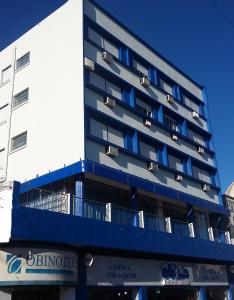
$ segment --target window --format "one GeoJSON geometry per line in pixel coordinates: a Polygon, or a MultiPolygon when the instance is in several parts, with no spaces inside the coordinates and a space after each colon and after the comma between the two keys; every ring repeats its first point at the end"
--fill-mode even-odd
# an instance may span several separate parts
{"type": "Polygon", "coordinates": [[[150,105],[137,98],[136,99],[136,110],[141,113],[149,117],[152,117],[152,110],[150,105]]]}
{"type": "Polygon", "coordinates": [[[160,79],[160,85],[163,90],[168,94],[173,95],[173,85],[164,80],[160,79]]]}
{"type": "Polygon", "coordinates": [[[198,104],[189,98],[188,96],[184,95],[183,94],[183,98],[184,104],[190,108],[192,108],[190,109],[199,113],[199,104],[198,104]]]}
{"type": "Polygon", "coordinates": [[[95,136],[111,143],[115,144],[115,145],[123,148],[124,146],[124,136],[123,132],[120,131],[104,124],[100,122],[93,119],[90,119],[90,133],[95,136]]]}
{"type": "Polygon", "coordinates": [[[176,155],[168,154],[168,163],[169,167],[181,172],[183,172],[183,162],[181,158],[174,156],[176,155]]]}
{"type": "Polygon", "coordinates": [[[17,58],[16,65],[16,70],[19,70],[20,69],[29,63],[30,59],[30,52],[27,53],[18,59],[17,58]]]}
{"type": "Polygon", "coordinates": [[[193,141],[202,145],[202,146],[206,146],[206,142],[204,137],[203,136],[188,128],[187,130],[188,132],[188,137],[193,140],[193,141]]]}
{"type": "Polygon", "coordinates": [[[8,111],[7,107],[8,109],[8,104],[5,105],[1,107],[0,108],[0,124],[1,124],[7,120],[7,115],[8,111]]]}
{"type": "Polygon", "coordinates": [[[141,141],[139,142],[140,154],[141,155],[151,160],[156,161],[157,159],[156,148],[153,146],[145,143],[141,141]]]}
{"type": "Polygon", "coordinates": [[[192,167],[193,175],[194,177],[207,183],[211,183],[210,173],[207,171],[199,167],[193,165],[192,167]]]}
{"type": "Polygon", "coordinates": [[[14,96],[13,101],[13,108],[16,107],[25,102],[28,101],[29,91],[28,87],[27,89],[26,89],[14,96]]]}
{"type": "Polygon", "coordinates": [[[104,49],[111,54],[117,58],[118,58],[119,54],[118,47],[117,47],[101,35],[99,34],[95,31],[89,27],[88,30],[88,38],[93,42],[100,47],[104,49]]]}
{"type": "Polygon", "coordinates": [[[176,131],[179,132],[179,127],[178,122],[174,119],[168,116],[169,115],[164,115],[164,125],[168,128],[176,131]]]}
{"type": "Polygon", "coordinates": [[[3,70],[2,69],[2,74],[1,83],[3,84],[10,80],[11,74],[11,65],[9,66],[3,70]]]}
{"type": "Polygon", "coordinates": [[[4,168],[3,167],[4,154],[5,148],[1,148],[0,151],[0,169],[4,168]]]}
{"type": "Polygon", "coordinates": [[[133,59],[133,68],[135,69],[144,75],[148,77],[149,72],[148,68],[147,68],[137,61],[138,60],[133,59]]]}
{"type": "Polygon", "coordinates": [[[25,144],[26,146],[27,140],[27,132],[25,132],[16,136],[11,139],[11,151],[18,149],[24,146],[25,144]]]}
{"type": "Polygon", "coordinates": [[[89,75],[89,82],[95,86],[101,89],[116,98],[120,100],[122,100],[122,91],[120,87],[109,81],[104,79],[104,78],[93,72],[92,71],[89,75]]]}

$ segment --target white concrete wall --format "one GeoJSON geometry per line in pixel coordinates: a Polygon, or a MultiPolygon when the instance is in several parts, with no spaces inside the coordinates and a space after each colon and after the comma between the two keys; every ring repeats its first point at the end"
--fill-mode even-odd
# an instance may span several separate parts
{"type": "Polygon", "coordinates": [[[84,157],[84,124],[83,95],[83,16],[82,1],[71,0],[48,17],[0,53],[0,71],[10,64],[14,65],[15,60],[30,51],[30,64],[15,73],[9,82],[0,87],[0,106],[9,102],[9,111],[7,120],[0,128],[0,133],[4,132],[0,139],[0,148],[5,148],[4,163],[4,168],[0,171],[0,175],[8,180],[17,180],[22,181],[33,178],[38,174],[41,175],[75,162],[84,157]],[[10,139],[27,130],[27,146],[15,152],[10,153],[10,139]],[[29,101],[11,111],[12,96],[25,89],[29,87],[29,101]]]}

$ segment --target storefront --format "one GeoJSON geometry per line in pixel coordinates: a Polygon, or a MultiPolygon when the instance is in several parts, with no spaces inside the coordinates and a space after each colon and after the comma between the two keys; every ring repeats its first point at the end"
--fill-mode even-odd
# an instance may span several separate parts
{"type": "Polygon", "coordinates": [[[72,293],[78,281],[78,267],[77,254],[69,251],[56,250],[52,249],[26,248],[7,248],[0,250],[0,299],[23,300],[45,300],[55,300],[68,299],[68,295],[72,293]]]}
{"type": "Polygon", "coordinates": [[[207,300],[228,300],[228,282],[226,266],[222,265],[199,264],[165,261],[160,261],[137,259],[99,256],[94,256],[93,263],[87,270],[87,280],[89,292],[89,300],[105,299],[134,300],[140,298],[139,295],[143,291],[147,300],[195,300],[202,299],[201,293],[203,293],[207,300]]]}

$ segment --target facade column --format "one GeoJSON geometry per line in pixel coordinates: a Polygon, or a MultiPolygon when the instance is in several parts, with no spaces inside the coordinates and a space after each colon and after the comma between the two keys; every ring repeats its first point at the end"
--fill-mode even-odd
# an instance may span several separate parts
{"type": "Polygon", "coordinates": [[[206,296],[205,287],[200,287],[198,294],[198,299],[201,300],[206,300],[206,296]]]}
{"type": "MultiPolygon", "coordinates": [[[[137,195],[137,191],[136,187],[132,187],[131,190],[131,209],[134,209],[132,210],[136,211],[138,210],[137,195]]],[[[138,218],[138,214],[137,212],[134,216],[133,221],[133,226],[137,227],[138,226],[139,226],[138,218]]]]}
{"type": "Polygon", "coordinates": [[[82,176],[81,175],[77,181],[76,180],[75,187],[75,195],[72,207],[72,210],[74,215],[82,217],[83,215],[83,210],[84,192],[84,184],[82,176]]]}

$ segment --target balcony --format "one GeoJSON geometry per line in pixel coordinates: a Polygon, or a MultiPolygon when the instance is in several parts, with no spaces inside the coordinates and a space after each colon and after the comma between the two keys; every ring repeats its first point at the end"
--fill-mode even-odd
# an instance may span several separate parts
{"type": "MultiPolygon", "coordinates": [[[[145,230],[150,230],[158,232],[160,231],[179,236],[190,238],[197,238],[211,241],[221,243],[231,244],[230,232],[220,230],[210,227],[209,228],[201,227],[195,224],[187,222],[187,223],[177,219],[173,219],[167,216],[160,217],[160,216],[147,213],[141,211],[133,210],[108,203],[99,202],[88,199],[81,200],[80,203],[82,207],[80,213],[78,214],[81,217],[99,221],[107,222],[121,225],[138,227],[145,230]]],[[[51,192],[39,189],[33,189],[20,196],[20,205],[24,207],[51,211],[54,212],[77,215],[77,214],[70,212],[70,197],[64,193],[51,193],[51,192]]]]}
{"type": "Polygon", "coordinates": [[[229,233],[216,230],[212,228],[200,228],[191,223],[187,223],[172,219],[167,216],[158,215],[117,206],[112,203],[96,202],[89,199],[82,199],[70,198],[68,194],[62,192],[54,193],[41,189],[25,189],[20,183],[14,182],[0,189],[0,243],[6,243],[13,241],[26,241],[40,243],[53,243],[81,247],[88,247],[91,252],[93,248],[121,250],[153,254],[202,259],[222,262],[227,261],[234,263],[234,254],[229,233]]]}

